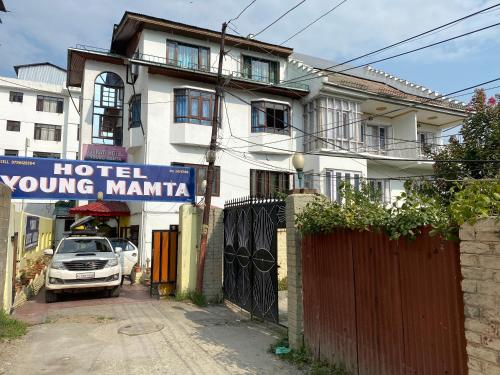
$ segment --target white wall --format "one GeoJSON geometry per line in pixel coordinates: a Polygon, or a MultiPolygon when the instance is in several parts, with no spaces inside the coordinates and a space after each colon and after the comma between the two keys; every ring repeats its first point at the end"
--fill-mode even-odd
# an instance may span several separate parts
{"type": "MultiPolygon", "coordinates": [[[[77,132],[79,121],[79,116],[70,99],[66,87],[37,82],[20,80],[11,78],[1,78],[12,82],[8,83],[2,81],[0,85],[0,155],[4,155],[5,149],[18,150],[20,156],[33,156],[34,151],[59,153],[62,158],[75,159],[78,149],[77,132]],[[39,123],[62,126],[61,142],[53,141],[34,140],[34,123],[39,123]],[[64,98],[63,114],[37,111],[36,105],[37,95],[43,95],[64,98]],[[5,131],[7,120],[21,121],[20,132],[5,131]],[[23,92],[23,103],[10,102],[9,97],[10,91],[23,92]],[[25,140],[29,138],[29,146],[25,155],[25,140]]],[[[72,89],[72,93],[76,106],[78,106],[79,90],[72,89]]]]}

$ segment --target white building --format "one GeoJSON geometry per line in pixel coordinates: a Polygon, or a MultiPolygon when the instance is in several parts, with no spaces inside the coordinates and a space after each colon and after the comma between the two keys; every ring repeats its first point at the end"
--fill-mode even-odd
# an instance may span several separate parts
{"type": "MultiPolygon", "coordinates": [[[[425,143],[447,126],[452,126],[463,119],[464,110],[445,103],[408,106],[429,95],[412,93],[409,86],[371,70],[363,73],[363,77],[342,76],[320,77],[318,69],[329,62],[292,53],[292,49],[227,34],[223,72],[225,79],[225,96],[221,108],[221,122],[213,205],[222,207],[227,199],[251,195],[267,195],[287,191],[293,187],[291,155],[296,151],[306,152],[307,184],[335,199],[337,180],[349,178],[355,184],[362,178],[381,178],[374,183],[392,196],[400,192],[402,183],[385,183],[387,177],[431,173],[431,166],[420,153],[419,139],[425,143]],[[306,83],[282,82],[313,71],[306,83]],[[411,147],[394,147],[396,139],[404,139],[411,147]],[[420,159],[424,161],[392,162],[386,158],[420,159]],[[364,156],[383,157],[383,161],[367,161],[364,156]],[[381,118],[377,115],[393,109],[398,110],[381,118]],[[334,130],[327,130],[330,122],[334,130]]],[[[84,158],[84,146],[91,144],[100,144],[112,151],[114,147],[124,147],[128,154],[128,162],[163,165],[183,165],[196,167],[198,189],[206,174],[205,155],[210,139],[212,106],[218,59],[220,36],[218,32],[134,13],[126,12],[118,25],[114,27],[110,50],[81,46],[68,51],[68,86],[81,87],[83,98],[94,98],[82,102],[81,120],[80,157],[84,158]]],[[[140,231],[139,244],[145,251],[144,261],[151,250],[151,230],[168,229],[169,225],[178,223],[178,203],[130,203],[131,217],[123,226],[140,231]]]]}
{"type": "Polygon", "coordinates": [[[66,78],[66,70],[49,63],[41,63],[39,64],[22,65],[14,67],[18,78],[0,77],[0,155],[13,156],[42,157],[50,157],[70,159],[76,159],[78,150],[78,138],[79,115],[76,109],[79,105],[80,90],[72,88],[69,91],[65,84],[66,78]],[[75,104],[71,102],[70,91],[75,104]]]}

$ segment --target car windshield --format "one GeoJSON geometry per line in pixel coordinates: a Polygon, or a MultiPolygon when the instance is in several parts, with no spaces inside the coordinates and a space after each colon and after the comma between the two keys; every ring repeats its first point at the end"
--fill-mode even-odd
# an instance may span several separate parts
{"type": "Polygon", "coordinates": [[[113,248],[121,247],[123,251],[125,249],[128,243],[128,241],[124,239],[118,238],[112,238],[114,239],[110,239],[111,245],[112,243],[113,248]]]}
{"type": "Polygon", "coordinates": [[[108,252],[113,252],[109,245],[108,241],[104,239],[87,239],[83,238],[81,239],[64,239],[57,252],[60,253],[85,253],[108,252]]]}

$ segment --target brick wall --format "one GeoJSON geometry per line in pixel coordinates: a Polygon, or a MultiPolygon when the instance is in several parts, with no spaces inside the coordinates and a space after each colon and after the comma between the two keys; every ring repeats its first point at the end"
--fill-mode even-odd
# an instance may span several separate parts
{"type": "Polygon", "coordinates": [[[5,291],[6,277],[11,277],[6,274],[7,265],[8,235],[10,211],[11,195],[11,190],[6,186],[0,183],[0,305],[3,309],[4,301],[4,295],[5,291]]]}
{"type": "Polygon", "coordinates": [[[500,374],[500,223],[495,223],[495,219],[487,219],[479,222],[473,226],[469,225],[462,226],[460,230],[460,237],[461,241],[460,248],[461,255],[462,287],[464,297],[465,331],[467,346],[469,375],[495,375],[500,374]]]}

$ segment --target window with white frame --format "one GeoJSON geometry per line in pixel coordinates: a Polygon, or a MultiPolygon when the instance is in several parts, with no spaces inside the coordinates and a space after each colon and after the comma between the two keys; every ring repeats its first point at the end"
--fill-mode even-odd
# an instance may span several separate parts
{"type": "Polygon", "coordinates": [[[354,187],[355,191],[360,189],[362,174],[360,171],[333,170],[332,170],[328,169],[326,172],[326,187],[325,191],[328,198],[329,198],[333,201],[341,202],[340,189],[342,182],[350,183],[354,187]]]}
{"type": "Polygon", "coordinates": [[[434,133],[430,132],[422,131],[418,131],[417,133],[419,145],[420,147],[420,152],[423,154],[427,153],[431,151],[432,151],[433,146],[438,142],[435,141],[436,137],[434,133]]]}
{"type": "Polygon", "coordinates": [[[56,97],[37,95],[36,110],[39,111],[57,113],[63,113],[64,99],[56,97]]]}
{"type": "Polygon", "coordinates": [[[311,134],[305,138],[305,147],[306,151],[311,151],[320,148],[325,148],[344,151],[348,150],[353,151],[357,151],[361,144],[361,114],[360,103],[355,101],[339,98],[322,96],[311,101],[304,106],[304,126],[307,134],[311,134]]]}
{"type": "Polygon", "coordinates": [[[253,101],[251,105],[252,116],[251,121],[251,132],[264,132],[290,134],[290,106],[286,104],[264,101],[253,101]]]}
{"type": "Polygon", "coordinates": [[[34,132],[34,139],[36,140],[57,141],[61,141],[61,137],[62,127],[57,125],[35,123],[34,132]]]}
{"type": "Polygon", "coordinates": [[[381,153],[385,153],[389,148],[392,137],[392,128],[389,126],[376,125],[368,124],[364,124],[361,131],[362,135],[361,139],[362,139],[366,147],[366,151],[371,152],[381,153]]]}
{"type": "Polygon", "coordinates": [[[370,189],[370,193],[373,195],[374,199],[377,199],[384,203],[390,203],[391,199],[390,180],[386,179],[370,179],[368,183],[370,189]]]}

